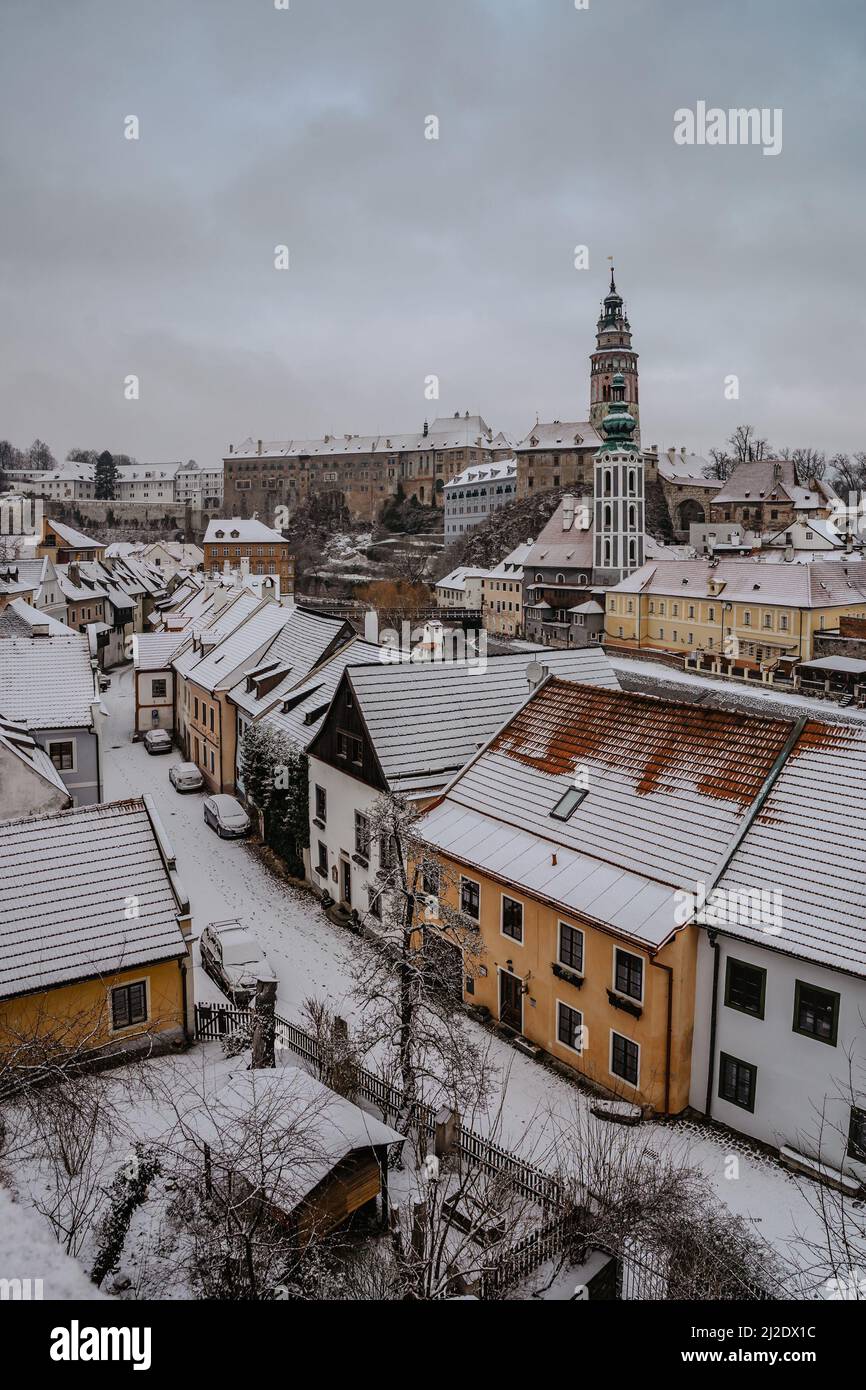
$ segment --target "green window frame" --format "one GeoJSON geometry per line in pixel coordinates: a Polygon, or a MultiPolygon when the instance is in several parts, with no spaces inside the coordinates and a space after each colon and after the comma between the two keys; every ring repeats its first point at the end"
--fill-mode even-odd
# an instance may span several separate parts
{"type": "Polygon", "coordinates": [[[719,1083],[718,1094],[721,1099],[750,1112],[754,1112],[757,1075],[757,1066],[721,1052],[719,1062],[719,1083]]]}
{"type": "Polygon", "coordinates": [[[835,1047],[837,1042],[840,994],[798,979],[795,984],[793,1031],[835,1047]]]}
{"type": "Polygon", "coordinates": [[[764,1019],[767,975],[766,969],[733,957],[728,957],[726,963],[725,989],[724,1000],[725,1006],[759,1019],[764,1019]],[[735,975],[738,970],[750,973],[761,978],[751,983],[753,988],[756,983],[758,987],[756,1007],[749,1007],[742,997],[742,981],[738,987],[735,975]]]}

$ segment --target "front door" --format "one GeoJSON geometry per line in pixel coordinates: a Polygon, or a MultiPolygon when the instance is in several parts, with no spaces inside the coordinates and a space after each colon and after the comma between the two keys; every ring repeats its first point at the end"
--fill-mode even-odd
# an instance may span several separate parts
{"type": "Polygon", "coordinates": [[[519,1033],[522,1029],[522,980],[517,976],[503,969],[500,973],[500,1020],[503,1024],[519,1033]]]}
{"type": "Polygon", "coordinates": [[[342,900],[346,905],[351,906],[351,866],[349,861],[345,859],[341,861],[342,881],[342,900]]]}

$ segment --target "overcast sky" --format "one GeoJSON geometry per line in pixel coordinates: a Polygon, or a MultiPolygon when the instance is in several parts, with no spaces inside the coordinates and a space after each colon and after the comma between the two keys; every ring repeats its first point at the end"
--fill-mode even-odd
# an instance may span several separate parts
{"type": "Polygon", "coordinates": [[[480,412],[493,427],[520,438],[536,419],[586,419],[589,352],[612,253],[640,355],[642,440],[705,450],[748,420],[777,445],[866,450],[863,410],[866,213],[866,2],[856,0],[593,0],[581,11],[572,0],[291,0],[287,12],[268,0],[0,0],[0,434],[22,447],[40,435],[61,459],[72,445],[126,452],[143,459],[216,461],[232,440],[418,430],[426,415],[480,412]],[[673,112],[702,100],[711,106],[782,108],[783,152],[767,158],[759,147],[676,146],[673,112]],[[140,400],[124,400],[124,378],[139,376],[140,400]],[[274,246],[289,246],[290,269],[274,269],[274,246]],[[440,377],[440,401],[425,400],[425,377],[440,377]],[[589,246],[590,269],[574,269],[574,247],[589,246]],[[740,400],[725,400],[726,375],[739,376],[740,400]],[[439,141],[424,139],[427,116],[439,117],[439,141]],[[138,141],[123,138],[127,115],[140,121],[138,141]]]}

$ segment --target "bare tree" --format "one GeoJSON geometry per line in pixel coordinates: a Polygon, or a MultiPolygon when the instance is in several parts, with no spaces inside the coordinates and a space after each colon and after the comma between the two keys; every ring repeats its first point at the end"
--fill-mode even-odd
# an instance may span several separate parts
{"type": "Polygon", "coordinates": [[[672,1151],[655,1128],[624,1126],[597,1119],[585,1105],[575,1104],[570,1123],[558,1127],[557,1150],[566,1208],[573,1213],[573,1247],[578,1256],[590,1248],[602,1248],[630,1266],[650,1293],[643,1295],[663,1299],[753,1299],[782,1288],[787,1272],[771,1246],[759,1238],[748,1223],[733,1215],[709,1190],[706,1174],[672,1151]]]}
{"type": "Polygon", "coordinates": [[[727,480],[736,465],[736,459],[725,451],[715,448],[709,450],[710,462],[704,471],[704,476],[708,478],[719,479],[723,481],[727,480]]]}
{"type": "Polygon", "coordinates": [[[201,1075],[190,1080],[188,1070],[163,1077],[162,1104],[172,1120],[159,1145],[163,1166],[177,1194],[169,1213],[179,1236],[180,1254],[194,1288],[203,1297],[259,1299],[283,1296],[278,1289],[302,1279],[306,1260],[315,1260],[314,1248],[322,1235],[313,1219],[307,1224],[289,1218],[319,1179],[327,1157],[319,1130],[327,1098],[311,1103],[307,1087],[294,1091],[282,1072],[242,1071],[234,1074],[230,1085],[214,1091],[204,1063],[201,1075]]]}
{"type": "Polygon", "coordinates": [[[486,1052],[471,1037],[457,1005],[462,1001],[464,975],[474,974],[484,949],[478,924],[447,901],[453,878],[416,833],[417,812],[399,797],[388,795],[379,798],[370,817],[370,851],[378,854],[377,890],[363,918],[371,948],[359,957],[354,993],[361,1007],[359,1046],[386,1070],[393,1065],[404,1098],[400,1121],[409,1126],[420,1099],[460,1106],[484,1093],[493,1078],[486,1052]]]}
{"type": "Polygon", "coordinates": [[[846,500],[850,493],[857,493],[866,490],[866,452],[860,451],[850,456],[840,452],[831,458],[828,465],[833,486],[846,500]]]}

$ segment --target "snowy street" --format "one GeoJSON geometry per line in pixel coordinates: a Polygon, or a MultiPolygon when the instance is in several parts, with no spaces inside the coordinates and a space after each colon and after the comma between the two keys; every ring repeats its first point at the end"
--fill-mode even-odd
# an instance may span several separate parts
{"type": "MultiPolygon", "coordinates": [[[[351,1019],[354,1008],[351,993],[354,960],[364,944],[328,920],[313,897],[274,878],[245,841],[221,841],[202,819],[203,793],[178,795],[168,781],[169,768],[181,755],[149,756],[141,743],[131,742],[134,697],[131,667],[113,670],[111,688],[103,698],[109,714],[104,737],[104,797],[111,800],[151,793],[175,850],[180,878],[190,898],[196,938],[207,922],[237,916],[254,932],[267,953],[279,981],[277,1011],[289,1020],[299,1020],[304,1000],[314,996],[325,1000],[331,1009],[351,1019]]],[[[773,1159],[755,1152],[737,1138],[689,1121],[653,1126],[659,1149],[670,1144],[703,1169],[717,1196],[794,1261],[802,1248],[801,1233],[817,1236],[819,1224],[812,1206],[819,1199],[814,1184],[790,1176],[773,1159]]],[[[545,1146],[555,1131],[567,1138],[576,1110],[588,1108],[589,1095],[548,1068],[518,1053],[503,1039],[487,1034],[506,1091],[500,1141],[531,1156],[545,1146]]],[[[195,947],[197,999],[219,1001],[223,997],[200,967],[195,947]]],[[[467,1029],[480,1027],[467,1019],[467,1029]]]]}

